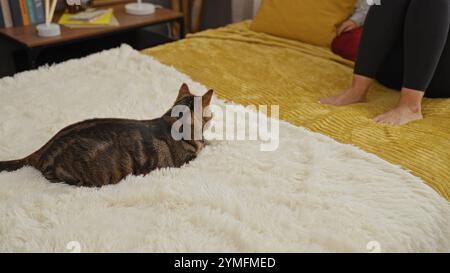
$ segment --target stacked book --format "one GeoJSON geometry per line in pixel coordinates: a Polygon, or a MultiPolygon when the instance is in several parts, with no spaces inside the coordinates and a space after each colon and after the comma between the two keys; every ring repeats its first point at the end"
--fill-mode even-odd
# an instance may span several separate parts
{"type": "Polygon", "coordinates": [[[24,26],[42,23],[45,21],[44,4],[44,0],[0,0],[0,28],[10,27],[17,26],[24,26]]]}
{"type": "Polygon", "coordinates": [[[74,28],[80,28],[105,27],[118,25],[118,21],[114,16],[112,7],[108,9],[99,9],[101,10],[93,9],[89,9],[86,11],[75,14],[70,14],[66,12],[62,15],[58,23],[67,27],[74,28]]]}

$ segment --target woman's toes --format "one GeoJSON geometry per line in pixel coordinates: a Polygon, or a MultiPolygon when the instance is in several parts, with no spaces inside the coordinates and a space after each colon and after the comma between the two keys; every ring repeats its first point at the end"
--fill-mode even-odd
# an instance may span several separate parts
{"type": "Polygon", "coordinates": [[[336,100],[336,98],[334,97],[326,97],[328,98],[324,98],[320,100],[320,102],[321,104],[334,105],[334,104],[336,100]]]}
{"type": "Polygon", "coordinates": [[[374,123],[375,122],[379,124],[391,125],[395,123],[395,118],[393,114],[393,111],[390,111],[380,115],[374,119],[374,123]]]}
{"type": "Polygon", "coordinates": [[[383,119],[384,121],[384,115],[386,114],[382,114],[377,116],[372,120],[377,123],[382,123],[383,119]]]}
{"type": "Polygon", "coordinates": [[[323,98],[319,100],[319,103],[322,104],[327,104],[328,100],[328,98],[323,98]]]}
{"type": "Polygon", "coordinates": [[[392,123],[393,122],[392,120],[391,111],[385,113],[380,115],[373,119],[375,123],[381,124],[385,124],[387,125],[392,123]]]}

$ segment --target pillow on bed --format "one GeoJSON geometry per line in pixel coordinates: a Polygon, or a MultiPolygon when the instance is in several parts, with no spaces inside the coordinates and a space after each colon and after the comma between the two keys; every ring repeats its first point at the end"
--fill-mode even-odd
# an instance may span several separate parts
{"type": "Polygon", "coordinates": [[[332,52],[344,58],[355,62],[357,58],[358,51],[363,30],[364,29],[360,27],[344,33],[334,39],[331,46],[332,52]]]}
{"type": "Polygon", "coordinates": [[[356,4],[356,0],[263,0],[255,18],[251,25],[251,30],[266,33],[281,37],[298,40],[316,45],[329,47],[336,34],[336,26],[337,26],[351,16],[356,4]]]}

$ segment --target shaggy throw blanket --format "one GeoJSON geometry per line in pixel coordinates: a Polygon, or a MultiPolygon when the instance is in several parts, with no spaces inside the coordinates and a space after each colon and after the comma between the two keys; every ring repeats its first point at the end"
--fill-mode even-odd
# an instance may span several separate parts
{"type": "MultiPolygon", "coordinates": [[[[0,173],[0,251],[46,251],[65,252],[69,242],[76,241],[82,252],[101,251],[197,251],[263,252],[278,251],[302,252],[307,251],[367,252],[372,250],[385,252],[398,251],[450,251],[449,223],[450,209],[447,202],[419,179],[398,167],[348,145],[341,145],[327,137],[281,122],[279,149],[273,152],[261,152],[259,141],[213,141],[196,160],[180,169],[168,169],[156,171],[145,177],[129,177],[119,184],[96,189],[48,183],[34,168],[24,168],[14,173],[0,173]]],[[[14,159],[26,156],[40,147],[60,129],[74,122],[95,117],[112,117],[146,119],[158,117],[170,107],[182,82],[186,82],[200,95],[207,89],[173,69],[137,52],[126,46],[122,47],[51,67],[23,73],[0,80],[0,160],[14,159]]],[[[224,105],[217,98],[215,104],[224,105]]]]}

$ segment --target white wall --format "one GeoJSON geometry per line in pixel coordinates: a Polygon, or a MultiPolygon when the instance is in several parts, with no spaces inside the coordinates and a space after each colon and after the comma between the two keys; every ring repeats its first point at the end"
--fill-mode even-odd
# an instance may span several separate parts
{"type": "Polygon", "coordinates": [[[253,16],[255,16],[258,9],[260,5],[261,1],[262,0],[253,0],[253,16]]]}
{"type": "Polygon", "coordinates": [[[256,13],[257,10],[260,4],[261,0],[232,0],[232,21],[234,22],[238,22],[243,20],[252,19],[256,13]]]}

